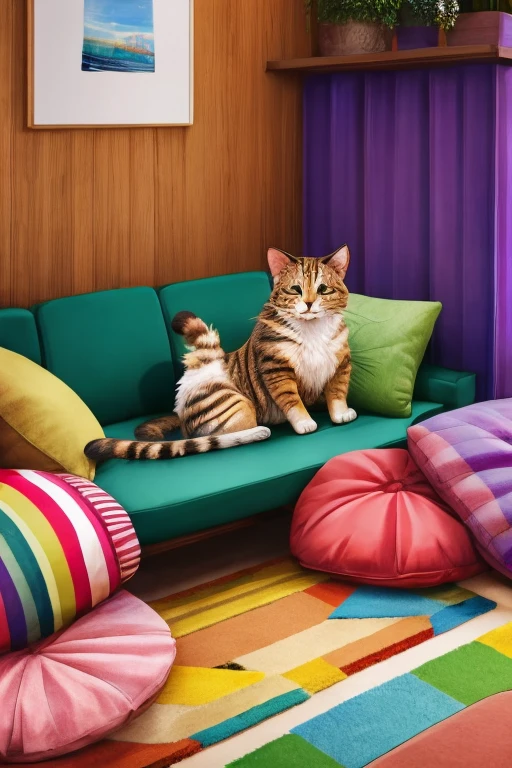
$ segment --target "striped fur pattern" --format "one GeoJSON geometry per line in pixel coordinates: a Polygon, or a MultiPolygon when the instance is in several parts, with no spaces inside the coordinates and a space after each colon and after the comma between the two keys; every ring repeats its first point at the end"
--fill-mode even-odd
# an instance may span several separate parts
{"type": "Polygon", "coordinates": [[[252,334],[245,346],[228,355],[222,350],[218,333],[190,312],[179,312],[173,320],[173,329],[184,336],[191,350],[184,356],[185,372],[177,386],[176,414],[148,422],[137,429],[135,441],[107,439],[93,441],[84,449],[88,457],[97,460],[112,458],[137,459],[168,459],[263,440],[271,435],[267,425],[289,422],[298,434],[313,432],[318,427],[307,409],[320,403],[327,406],[332,421],[337,424],[348,423],[356,418],[356,412],[346,405],[351,368],[348,331],[342,316],[349,296],[344,280],[350,257],[348,247],[344,246],[325,258],[297,258],[274,248],[267,254],[275,285],[269,301],[264,307],[252,334]],[[166,435],[180,427],[184,440],[165,440],[166,435]]]}

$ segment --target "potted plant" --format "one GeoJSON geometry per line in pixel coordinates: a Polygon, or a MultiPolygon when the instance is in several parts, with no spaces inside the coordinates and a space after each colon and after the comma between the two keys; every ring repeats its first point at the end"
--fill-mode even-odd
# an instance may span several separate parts
{"type": "Polygon", "coordinates": [[[330,56],[380,52],[392,49],[393,29],[398,20],[398,13],[404,0],[315,0],[305,0],[306,11],[309,18],[314,6],[318,23],[318,42],[321,55],[330,56]]]}
{"type": "Polygon", "coordinates": [[[436,26],[446,31],[452,28],[454,25],[460,10],[458,0],[405,0],[401,7],[400,18],[409,26],[436,26]]]}
{"type": "Polygon", "coordinates": [[[446,45],[446,39],[445,32],[453,27],[459,14],[459,4],[457,0],[405,0],[402,5],[399,16],[399,26],[397,32],[398,49],[406,49],[446,45]]]}

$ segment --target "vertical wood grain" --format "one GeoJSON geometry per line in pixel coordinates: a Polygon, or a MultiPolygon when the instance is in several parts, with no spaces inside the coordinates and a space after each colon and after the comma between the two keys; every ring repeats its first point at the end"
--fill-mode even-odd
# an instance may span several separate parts
{"type": "Polygon", "coordinates": [[[96,287],[95,260],[94,191],[94,132],[89,130],[73,131],[70,137],[71,147],[71,167],[70,172],[75,181],[71,187],[72,250],[69,256],[72,262],[73,285],[72,293],[83,293],[94,291],[96,287]]]}
{"type": "Polygon", "coordinates": [[[130,132],[126,130],[95,130],[94,157],[94,203],[93,214],[95,239],[94,258],[96,288],[109,289],[129,285],[131,222],[130,199],[130,132]]]}
{"type": "Polygon", "coordinates": [[[131,285],[143,284],[150,285],[154,282],[155,258],[155,147],[156,129],[142,129],[137,131],[133,131],[130,136],[130,155],[129,178],[130,204],[130,235],[128,260],[129,270],[128,280],[131,285]]]}
{"type": "Polygon", "coordinates": [[[195,124],[189,128],[29,131],[26,127],[26,4],[18,0],[0,0],[0,302],[26,306],[52,297],[137,284],[157,284],[264,267],[266,249],[271,243],[300,254],[301,244],[302,157],[301,80],[264,73],[267,59],[309,55],[311,42],[306,29],[302,0],[259,0],[242,4],[239,0],[195,0],[195,124]]]}
{"type": "Polygon", "coordinates": [[[13,38],[12,30],[13,22],[12,7],[10,3],[1,3],[0,8],[0,74],[0,140],[0,306],[9,305],[11,298],[11,218],[12,194],[12,64],[13,52],[12,48],[13,38]]]}

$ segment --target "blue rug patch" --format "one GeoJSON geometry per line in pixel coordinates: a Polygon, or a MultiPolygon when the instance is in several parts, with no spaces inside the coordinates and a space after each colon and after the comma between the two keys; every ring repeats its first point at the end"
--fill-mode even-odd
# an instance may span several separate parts
{"type": "Polygon", "coordinates": [[[381,587],[364,586],[359,588],[353,593],[330,615],[328,619],[379,618],[407,617],[416,616],[429,616],[444,609],[444,604],[434,600],[404,590],[381,587]]]}
{"type": "Polygon", "coordinates": [[[464,709],[464,705],[410,674],[406,674],[362,694],[295,728],[291,732],[300,736],[347,768],[361,768],[424,730],[464,709]]]}
{"type": "Polygon", "coordinates": [[[273,698],[217,725],[195,734],[189,737],[199,742],[205,748],[224,740],[259,723],[309,699],[310,695],[302,689],[297,689],[273,698]]]}
{"type": "Polygon", "coordinates": [[[480,596],[476,596],[463,602],[445,607],[430,618],[431,623],[434,630],[434,635],[439,635],[456,627],[476,617],[484,614],[494,609],[497,605],[495,602],[480,596]]]}

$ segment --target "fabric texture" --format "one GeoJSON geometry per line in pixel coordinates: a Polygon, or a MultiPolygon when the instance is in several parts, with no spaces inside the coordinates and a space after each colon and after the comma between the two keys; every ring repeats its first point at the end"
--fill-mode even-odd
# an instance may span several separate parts
{"type": "Polygon", "coordinates": [[[174,401],[174,376],[168,337],[157,294],[152,288],[138,287],[99,292],[58,299],[38,306],[34,309],[46,367],[74,390],[91,409],[101,424],[107,424],[160,411],[171,412],[174,401]]]}
{"type": "MultiPolygon", "coordinates": [[[[95,481],[122,504],[130,515],[141,544],[148,545],[225,523],[295,502],[306,485],[325,462],[344,451],[404,444],[407,426],[442,410],[441,404],[414,401],[410,418],[392,419],[360,412],[358,419],[347,425],[333,425],[326,411],[314,413],[319,429],[314,433],[297,437],[290,424],[272,426],[272,436],[266,441],[229,450],[229,472],[226,472],[227,451],[219,451],[181,458],[168,462],[142,462],[110,461],[98,466],[95,481]]],[[[133,439],[135,427],[142,422],[141,418],[105,427],[106,436],[133,439]]]]}
{"type": "Polygon", "coordinates": [[[495,291],[494,336],[494,389],[492,396],[496,398],[512,397],[512,304],[510,300],[512,293],[512,272],[510,254],[512,250],[512,222],[510,217],[512,188],[512,147],[509,127],[512,120],[512,74],[507,66],[498,66],[497,71],[497,120],[496,141],[498,149],[496,155],[498,159],[496,166],[496,240],[494,253],[495,291]]]}
{"type": "Polygon", "coordinates": [[[353,368],[349,388],[349,404],[357,410],[362,409],[393,417],[406,417],[410,415],[416,376],[442,306],[437,302],[422,302],[396,301],[351,294],[344,315],[349,331],[349,343],[353,368]]]}
{"type": "Polygon", "coordinates": [[[229,764],[226,768],[275,768],[339,768],[339,764],[297,735],[288,734],[268,744],[244,757],[229,764]]]}
{"type": "Polygon", "coordinates": [[[19,650],[62,629],[105,599],[136,571],[140,557],[140,547],[128,515],[115,500],[92,483],[71,475],[55,475],[25,470],[0,470],[0,653],[19,650]]]}
{"type": "Polygon", "coordinates": [[[165,622],[143,602],[123,590],[61,633],[26,650],[13,653],[0,659],[0,696],[2,703],[2,717],[0,721],[0,758],[17,763],[49,759],[78,749],[98,740],[142,713],[164,684],[175,657],[175,643],[165,622]]]}
{"type": "Polygon", "coordinates": [[[292,733],[299,735],[314,746],[347,768],[362,768],[377,757],[417,734],[419,730],[424,730],[463,709],[463,704],[428,685],[410,673],[396,678],[385,685],[373,688],[364,695],[356,697],[293,729],[292,733]],[[378,733],[374,731],[371,739],[367,737],[368,719],[380,725],[378,733]]]}
{"type": "Polygon", "coordinates": [[[29,310],[18,308],[0,309],[0,346],[24,356],[36,363],[41,365],[41,356],[37,328],[33,314],[29,310]]]}
{"type": "MultiPolygon", "coordinates": [[[[468,578],[484,570],[485,566],[477,554],[463,525],[453,517],[406,451],[402,449],[354,451],[331,459],[315,476],[302,493],[294,511],[290,537],[291,551],[304,566],[340,576],[355,582],[384,586],[425,587],[468,578]]],[[[406,615],[423,615],[428,612],[424,606],[419,606],[417,614],[403,602],[406,615]]],[[[351,597],[343,607],[350,605],[351,597]]]]}
{"type": "Polygon", "coordinates": [[[441,402],[448,410],[467,406],[475,402],[476,386],[476,378],[475,374],[459,371],[455,371],[426,363],[420,366],[416,380],[414,394],[415,400],[441,402]]]}
{"type": "MultiPolygon", "coordinates": [[[[250,768],[264,764],[265,755],[271,755],[275,765],[294,764],[282,762],[291,754],[286,740],[295,737],[333,760],[326,765],[336,765],[342,768],[434,768],[480,768],[484,765],[508,768],[512,755],[508,714],[512,711],[512,623],[508,622],[494,629],[470,643],[461,646],[379,686],[370,689],[297,726],[292,731],[230,765],[250,768]]],[[[297,755],[308,754],[307,748],[296,740],[297,755]]],[[[297,766],[303,766],[298,756],[297,766]]]]}
{"type": "MultiPolygon", "coordinates": [[[[304,570],[291,559],[282,559],[248,569],[152,602],[151,606],[169,626],[176,641],[177,663],[155,702],[140,718],[112,735],[109,741],[86,749],[81,763],[71,757],[56,763],[55,768],[84,768],[96,764],[113,768],[173,764],[193,753],[228,738],[305,701],[318,692],[338,683],[364,669],[433,637],[432,617],[441,615],[448,606],[470,603],[478,598],[473,593],[452,584],[428,590],[428,615],[404,617],[411,598],[420,599],[415,592],[400,590],[381,590],[382,601],[390,605],[386,592],[395,592],[392,610],[384,619],[375,608],[375,593],[371,609],[367,611],[366,588],[341,583],[321,573],[304,570]],[[351,619],[329,619],[334,609],[352,602],[351,619]]],[[[480,597],[480,613],[493,610],[497,604],[480,597]]],[[[302,745],[303,760],[312,759],[315,752],[302,745]]],[[[412,686],[429,691],[429,685],[413,679],[412,686]]],[[[459,621],[463,624],[469,617],[461,611],[459,621]]],[[[503,645],[507,638],[501,637],[497,640],[503,645]]],[[[317,764],[305,762],[304,768],[317,764]]],[[[442,701],[449,697],[439,694],[442,701]]]]}
{"type": "Polygon", "coordinates": [[[506,691],[482,700],[421,733],[377,760],[371,768],[482,768],[485,764],[497,768],[509,768],[512,762],[512,744],[510,738],[509,722],[512,715],[512,691],[506,691]]]}
{"type": "Polygon", "coordinates": [[[512,399],[479,403],[426,420],[407,431],[409,451],[434,488],[470,530],[481,554],[491,565],[510,577],[512,573],[512,426],[512,399]]]}
{"type": "Polygon", "coordinates": [[[90,441],[104,436],[102,428],[96,418],[79,396],[62,381],[40,366],[23,356],[4,348],[0,348],[0,368],[2,375],[0,386],[0,467],[14,469],[30,469],[48,471],[65,471],[93,480],[95,472],[95,464],[84,455],[84,447],[90,441]]]}
{"type": "Polygon", "coordinates": [[[438,365],[477,373],[477,399],[511,396],[512,377],[512,316],[509,299],[512,274],[510,267],[510,121],[512,75],[506,66],[462,65],[395,72],[348,72],[308,76],[304,82],[304,253],[320,257],[347,242],[353,255],[346,282],[351,292],[388,299],[440,301],[444,307],[434,330],[428,360],[438,365]]]}
{"type": "Polygon", "coordinates": [[[228,352],[236,350],[246,342],[252,332],[258,315],[269,298],[271,290],[268,273],[262,272],[248,272],[171,284],[161,289],[159,296],[165,320],[169,333],[177,377],[183,373],[182,357],[186,350],[184,339],[171,329],[171,322],[176,313],[183,310],[191,311],[205,321],[208,325],[212,324],[219,332],[222,348],[228,352]]]}

